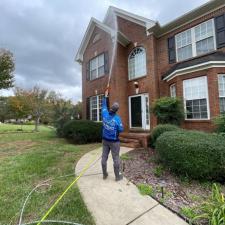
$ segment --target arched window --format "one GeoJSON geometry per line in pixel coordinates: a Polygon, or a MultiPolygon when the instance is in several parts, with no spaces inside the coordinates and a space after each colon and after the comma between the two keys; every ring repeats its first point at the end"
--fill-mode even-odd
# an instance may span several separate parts
{"type": "Polygon", "coordinates": [[[132,79],[146,75],[146,53],[145,49],[141,47],[136,47],[130,54],[128,60],[128,67],[129,79],[132,79]]]}

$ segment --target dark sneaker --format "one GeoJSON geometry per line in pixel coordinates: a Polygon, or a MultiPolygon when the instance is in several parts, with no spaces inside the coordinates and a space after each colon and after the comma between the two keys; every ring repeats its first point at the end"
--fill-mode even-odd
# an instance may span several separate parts
{"type": "Polygon", "coordinates": [[[104,173],[106,174],[103,174],[103,180],[107,179],[108,175],[108,173],[104,173]]]}
{"type": "Polygon", "coordinates": [[[123,175],[121,174],[115,178],[115,181],[119,181],[123,179],[123,175]]]}

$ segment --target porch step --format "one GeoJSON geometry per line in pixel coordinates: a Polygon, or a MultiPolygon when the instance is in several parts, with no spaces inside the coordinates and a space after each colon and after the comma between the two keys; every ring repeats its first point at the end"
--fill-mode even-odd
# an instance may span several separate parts
{"type": "Polygon", "coordinates": [[[136,139],[128,138],[121,136],[120,139],[121,142],[124,143],[131,143],[129,142],[139,143],[140,145],[140,141],[136,139]]]}
{"type": "Polygon", "coordinates": [[[139,148],[142,147],[147,148],[148,146],[148,142],[150,134],[148,133],[139,133],[129,132],[130,133],[123,132],[125,133],[121,133],[120,136],[121,145],[123,146],[135,148],[139,148]]]}
{"type": "Polygon", "coordinates": [[[141,148],[141,144],[140,143],[132,142],[128,142],[130,143],[126,142],[122,142],[121,140],[121,146],[125,147],[134,148],[141,148]]]}

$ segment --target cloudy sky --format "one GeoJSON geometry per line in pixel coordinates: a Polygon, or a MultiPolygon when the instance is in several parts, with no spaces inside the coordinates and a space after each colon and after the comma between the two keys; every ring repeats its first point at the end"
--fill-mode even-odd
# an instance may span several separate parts
{"type": "MultiPolygon", "coordinates": [[[[79,64],[74,62],[74,57],[90,19],[92,16],[102,21],[109,5],[112,5],[142,16],[159,21],[162,25],[172,20],[186,12],[208,1],[206,0],[125,0],[69,0],[0,0],[0,48],[6,48],[13,52],[15,58],[16,68],[15,73],[16,85],[25,88],[29,88],[37,84],[42,87],[59,92],[68,99],[72,99],[75,102],[81,99],[81,68],[79,64]]],[[[11,93],[11,91],[0,91],[5,95],[11,93]]]]}

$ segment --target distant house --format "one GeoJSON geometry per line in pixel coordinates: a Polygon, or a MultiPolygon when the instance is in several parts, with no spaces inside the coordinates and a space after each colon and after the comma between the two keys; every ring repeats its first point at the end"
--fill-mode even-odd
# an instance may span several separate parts
{"type": "Polygon", "coordinates": [[[117,101],[121,104],[119,112],[125,126],[123,137],[129,139],[135,137],[142,141],[142,145],[146,145],[146,133],[157,125],[157,121],[149,109],[156,99],[163,96],[178,96],[183,98],[185,111],[185,120],[183,124],[183,128],[211,131],[213,127],[212,119],[225,110],[225,0],[213,0],[162,26],[157,22],[125,11],[114,7],[110,7],[102,23],[92,17],[76,56],[76,61],[82,64],[83,110],[83,118],[97,121],[101,121],[101,107],[102,97],[108,81],[110,63],[112,55],[112,42],[116,35],[118,44],[112,71],[110,102],[117,101]],[[116,33],[113,21],[113,14],[117,16],[118,30],[116,33]]]}

